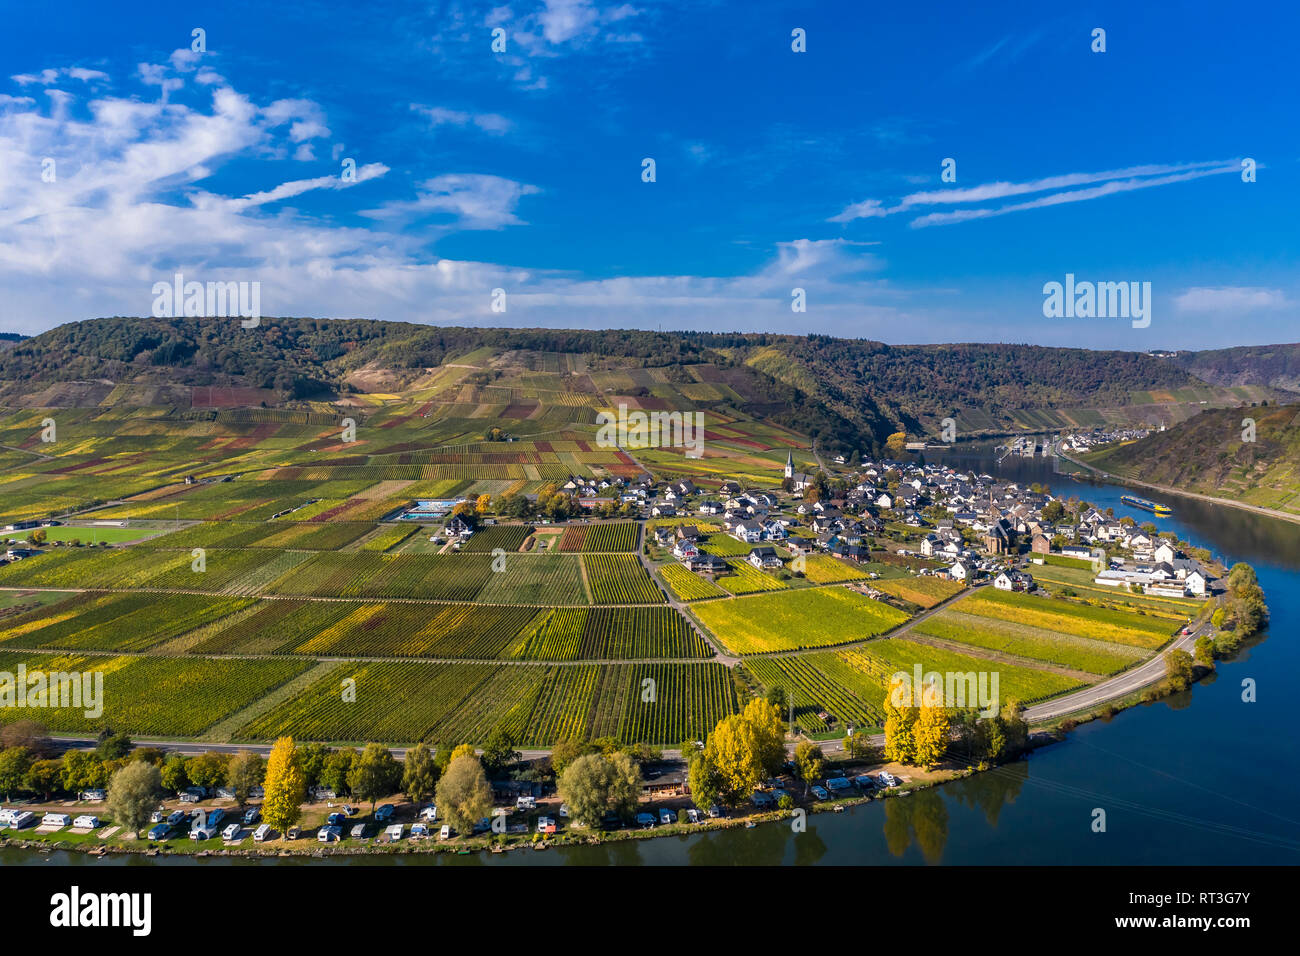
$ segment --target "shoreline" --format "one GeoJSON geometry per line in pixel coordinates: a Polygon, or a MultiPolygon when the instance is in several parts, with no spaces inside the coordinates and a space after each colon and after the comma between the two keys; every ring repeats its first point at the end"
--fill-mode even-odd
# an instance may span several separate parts
{"type": "Polygon", "coordinates": [[[1060,457],[1096,475],[1118,484],[1153,490],[1252,512],[1264,516],[1300,524],[1300,515],[1283,512],[1230,499],[1222,498],[1144,481],[1115,474],[1074,458],[1062,452],[1060,457]]]}

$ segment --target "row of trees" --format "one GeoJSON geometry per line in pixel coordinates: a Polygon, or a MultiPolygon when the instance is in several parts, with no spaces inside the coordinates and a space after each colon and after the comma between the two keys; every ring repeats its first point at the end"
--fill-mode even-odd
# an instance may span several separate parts
{"type": "Polygon", "coordinates": [[[1012,757],[1024,750],[1028,743],[1028,726],[1022,705],[1017,699],[1008,699],[997,714],[983,718],[976,708],[949,708],[927,705],[924,701],[918,706],[894,706],[892,687],[886,703],[885,742],[884,753],[885,759],[929,769],[947,757],[959,755],[972,764],[994,763],[1012,757]]]}

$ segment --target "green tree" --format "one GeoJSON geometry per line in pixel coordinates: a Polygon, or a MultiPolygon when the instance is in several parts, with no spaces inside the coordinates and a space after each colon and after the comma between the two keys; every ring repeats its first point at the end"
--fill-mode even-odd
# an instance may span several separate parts
{"type": "Polygon", "coordinates": [[[183,792],[190,784],[190,779],[188,773],[188,761],[182,754],[173,754],[165,761],[160,770],[162,785],[165,790],[175,793],[183,792]]]}
{"type": "Polygon", "coordinates": [[[103,762],[92,752],[72,750],[66,753],[63,759],[62,781],[63,789],[71,793],[79,793],[85,790],[106,787],[108,775],[103,762]]]}
{"type": "Polygon", "coordinates": [[[368,743],[348,775],[349,788],[359,799],[371,801],[372,812],[378,799],[395,792],[401,783],[402,769],[388,748],[376,743],[368,743]]]}
{"type": "Polygon", "coordinates": [[[301,766],[301,754],[291,737],[281,737],[275,742],[268,760],[266,770],[262,811],[264,821],[274,829],[283,834],[289,827],[298,821],[307,786],[305,774],[301,766]]]}
{"type": "Polygon", "coordinates": [[[149,821],[150,817],[158,805],[161,793],[161,776],[157,765],[143,761],[134,761],[116,771],[108,783],[107,808],[109,816],[126,830],[142,834],[149,821]]]}
{"type": "Polygon", "coordinates": [[[573,817],[591,828],[599,825],[605,813],[613,811],[623,818],[633,812],[639,799],[641,786],[640,767],[625,753],[608,755],[594,753],[579,757],[566,768],[558,783],[558,790],[573,817]]]}
{"type": "Polygon", "coordinates": [[[491,790],[479,759],[471,754],[461,754],[450,761],[449,766],[436,785],[436,803],[442,816],[458,833],[469,833],[477,822],[487,816],[492,806],[491,790]]]}
{"type": "Polygon", "coordinates": [[[340,748],[329,755],[325,762],[321,772],[321,783],[337,795],[346,795],[349,791],[349,775],[355,761],[358,757],[357,751],[353,748],[340,748]]]}
{"type": "Polygon", "coordinates": [[[1197,664],[1210,668],[1214,668],[1215,652],[1215,643],[1213,638],[1208,635],[1203,635],[1197,638],[1194,647],[1194,659],[1197,664]]]}
{"type": "Polygon", "coordinates": [[[418,806],[432,799],[439,776],[439,772],[432,753],[425,743],[421,742],[407,752],[403,765],[402,790],[410,800],[418,806]]]}
{"type": "Polygon", "coordinates": [[[243,808],[248,802],[251,792],[255,787],[262,786],[266,769],[265,760],[261,755],[247,751],[240,751],[231,758],[226,769],[226,783],[233,791],[238,805],[243,808]]]}
{"type": "Polygon", "coordinates": [[[110,729],[106,729],[98,735],[96,753],[103,760],[111,760],[126,757],[131,751],[133,746],[130,738],[123,734],[118,734],[110,729]]]}
{"type": "Polygon", "coordinates": [[[805,793],[823,773],[825,759],[822,750],[813,742],[806,740],[799,742],[795,749],[794,760],[797,776],[805,783],[805,793]]]}
{"type": "Polygon", "coordinates": [[[688,783],[694,804],[702,811],[722,802],[722,783],[719,771],[705,751],[696,750],[689,761],[688,768],[688,783]]]}
{"type": "Polygon", "coordinates": [[[1182,649],[1173,649],[1166,653],[1165,658],[1167,680],[1172,688],[1179,691],[1184,690],[1189,686],[1194,675],[1194,662],[1192,656],[1182,649]]]}
{"type": "Polygon", "coordinates": [[[222,753],[209,751],[191,758],[187,764],[187,772],[191,782],[196,786],[206,788],[212,788],[220,786],[225,783],[228,756],[222,753]]]}
{"type": "Polygon", "coordinates": [[[520,759],[521,755],[515,748],[513,739],[508,732],[498,728],[492,732],[485,743],[481,759],[485,771],[491,778],[500,775],[506,768],[520,759]]]}
{"type": "Polygon", "coordinates": [[[0,751],[0,792],[4,793],[6,800],[11,799],[12,795],[23,790],[25,777],[33,759],[31,752],[26,746],[16,746],[0,751]]]}
{"type": "Polygon", "coordinates": [[[35,760],[29,767],[24,777],[24,789],[28,790],[39,795],[45,800],[49,800],[54,792],[62,786],[62,762],[57,759],[35,760]]]}

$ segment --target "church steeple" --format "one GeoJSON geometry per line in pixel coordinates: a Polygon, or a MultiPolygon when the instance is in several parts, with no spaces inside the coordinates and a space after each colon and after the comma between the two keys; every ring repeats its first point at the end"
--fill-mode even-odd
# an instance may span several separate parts
{"type": "Polygon", "coordinates": [[[787,461],[785,466],[784,473],[785,478],[793,478],[794,472],[794,466],[792,454],[792,448],[788,453],[787,461]]]}

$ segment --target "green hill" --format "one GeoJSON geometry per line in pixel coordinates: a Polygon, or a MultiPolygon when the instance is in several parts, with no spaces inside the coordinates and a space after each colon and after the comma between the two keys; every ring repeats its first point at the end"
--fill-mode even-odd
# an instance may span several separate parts
{"type": "Polygon", "coordinates": [[[1113,447],[1084,456],[1087,462],[1107,472],[1155,484],[1173,486],[1190,491],[1237,500],[1254,505],[1300,514],[1300,404],[1267,407],[1208,410],[1163,432],[1155,433],[1142,440],[1113,447]],[[1243,419],[1255,420],[1255,442],[1244,441],[1243,419]]]}

